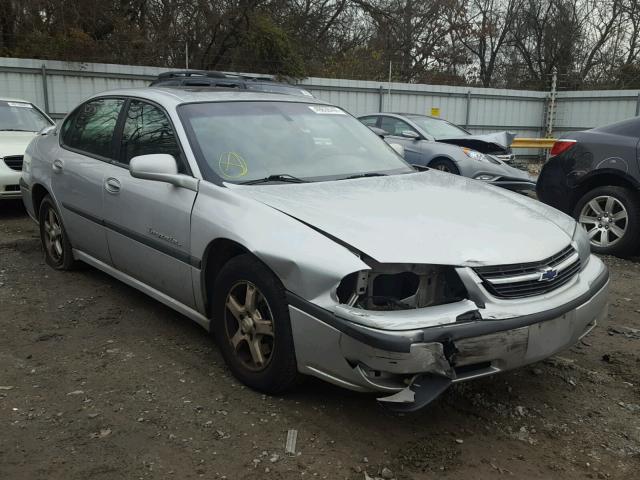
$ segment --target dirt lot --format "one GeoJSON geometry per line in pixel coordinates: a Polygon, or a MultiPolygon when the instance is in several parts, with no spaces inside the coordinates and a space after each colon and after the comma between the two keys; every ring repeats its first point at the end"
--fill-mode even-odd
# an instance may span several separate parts
{"type": "Polygon", "coordinates": [[[610,315],[582,344],[548,361],[514,372],[456,386],[426,409],[413,415],[396,416],[379,407],[371,396],[353,393],[310,379],[298,391],[283,398],[271,398],[242,387],[230,376],[215,345],[204,331],[180,315],[93,268],[71,273],[55,272],[44,265],[35,226],[17,203],[0,205],[0,479],[64,479],[169,478],[286,479],[293,478],[364,479],[367,475],[401,479],[520,478],[525,479],[640,478],[640,329],[640,296],[640,262],[606,259],[613,276],[610,315]],[[298,429],[297,456],[284,455],[287,429],[298,429]]]}

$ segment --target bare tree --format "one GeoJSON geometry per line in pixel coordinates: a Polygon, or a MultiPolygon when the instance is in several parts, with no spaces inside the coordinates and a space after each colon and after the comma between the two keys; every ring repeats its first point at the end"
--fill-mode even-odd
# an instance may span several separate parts
{"type": "Polygon", "coordinates": [[[452,4],[449,10],[449,20],[456,38],[473,57],[478,66],[478,76],[481,84],[486,87],[494,84],[494,77],[501,55],[504,59],[504,50],[508,45],[511,39],[516,18],[519,13],[522,0],[480,0],[464,1],[458,0],[452,4]]]}

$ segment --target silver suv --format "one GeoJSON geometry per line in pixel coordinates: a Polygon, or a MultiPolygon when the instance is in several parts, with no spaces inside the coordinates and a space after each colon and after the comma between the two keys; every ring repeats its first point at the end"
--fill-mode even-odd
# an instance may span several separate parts
{"type": "Polygon", "coordinates": [[[608,270],[589,250],[589,241],[571,217],[521,195],[437,170],[416,171],[368,128],[339,108],[310,98],[250,92],[203,92],[153,88],[113,91],[92,97],[72,111],[57,130],[42,133],[27,148],[21,185],[25,206],[39,225],[47,263],[57,270],[71,269],[81,260],[144,292],[212,331],[232,372],[248,386],[273,394],[290,388],[302,374],[310,374],[347,388],[382,394],[381,400],[399,411],[421,408],[453,383],[495,373],[540,360],[578,342],[607,311],[608,270]]]}

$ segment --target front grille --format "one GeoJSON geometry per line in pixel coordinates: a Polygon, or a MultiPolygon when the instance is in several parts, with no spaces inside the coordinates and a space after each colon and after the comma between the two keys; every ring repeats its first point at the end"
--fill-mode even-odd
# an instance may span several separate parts
{"type": "Polygon", "coordinates": [[[6,191],[4,192],[15,192],[20,191],[20,189],[19,185],[7,185],[4,190],[6,191]]]}
{"type": "Polygon", "coordinates": [[[572,246],[568,246],[559,253],[539,262],[496,266],[480,267],[474,269],[482,280],[484,286],[491,295],[500,298],[513,299],[541,295],[554,290],[569,282],[580,270],[580,261],[579,256],[572,246]],[[555,276],[549,280],[542,279],[544,272],[548,273],[555,272],[555,276]]]}
{"type": "Polygon", "coordinates": [[[23,156],[5,156],[4,159],[5,164],[10,168],[14,170],[20,171],[22,170],[23,160],[23,156]]]}

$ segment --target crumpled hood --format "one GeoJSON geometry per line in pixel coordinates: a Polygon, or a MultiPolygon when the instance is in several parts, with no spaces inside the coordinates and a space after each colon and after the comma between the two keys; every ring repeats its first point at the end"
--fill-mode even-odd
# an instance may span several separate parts
{"type": "Polygon", "coordinates": [[[37,133],[33,132],[24,132],[0,131],[0,158],[7,156],[23,155],[27,147],[33,138],[37,136],[37,133]]]}
{"type": "Polygon", "coordinates": [[[508,151],[516,135],[515,133],[505,131],[481,135],[467,135],[458,137],[440,138],[437,139],[438,142],[448,143],[456,145],[468,147],[483,153],[492,153],[497,154],[504,153],[508,151]]]}
{"type": "MultiPolygon", "coordinates": [[[[537,261],[553,255],[569,245],[575,226],[574,220],[554,209],[522,195],[462,177],[430,170],[422,173],[303,184],[248,186],[232,186],[235,192],[259,201],[299,220],[322,232],[347,244],[380,262],[397,263],[426,263],[465,266],[506,264],[537,261]]],[[[310,251],[309,256],[323,253],[310,251]]]]}

